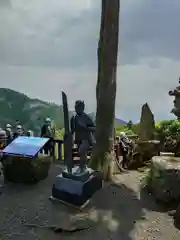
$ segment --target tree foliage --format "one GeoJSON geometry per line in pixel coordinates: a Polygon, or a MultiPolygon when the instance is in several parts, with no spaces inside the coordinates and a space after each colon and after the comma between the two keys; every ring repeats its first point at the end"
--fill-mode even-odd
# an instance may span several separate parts
{"type": "Polygon", "coordinates": [[[169,137],[176,138],[180,137],[180,121],[178,120],[166,120],[156,123],[156,135],[159,140],[163,142],[165,139],[165,138],[169,137]]]}

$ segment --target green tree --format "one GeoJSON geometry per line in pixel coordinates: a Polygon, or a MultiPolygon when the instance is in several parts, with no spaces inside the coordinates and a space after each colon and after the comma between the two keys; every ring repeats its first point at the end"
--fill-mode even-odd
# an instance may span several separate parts
{"type": "Polygon", "coordinates": [[[90,164],[92,168],[99,169],[103,172],[105,180],[109,180],[111,177],[111,166],[112,160],[114,156],[113,152],[114,134],[115,105],[116,93],[116,79],[117,65],[118,47],[119,25],[119,20],[120,0],[102,0],[101,7],[102,5],[101,16],[101,22],[100,35],[98,49],[98,77],[96,91],[97,110],[96,115],[96,123],[97,127],[96,134],[96,143],[93,149],[92,155],[92,159],[90,164]]]}
{"type": "Polygon", "coordinates": [[[133,124],[133,123],[130,119],[127,124],[127,128],[130,130],[132,130],[133,124]]]}

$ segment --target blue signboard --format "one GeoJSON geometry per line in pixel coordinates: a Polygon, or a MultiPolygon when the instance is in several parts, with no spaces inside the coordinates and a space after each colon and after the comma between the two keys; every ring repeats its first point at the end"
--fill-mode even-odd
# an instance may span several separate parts
{"type": "Polygon", "coordinates": [[[33,137],[29,137],[19,136],[10,144],[3,150],[3,154],[10,155],[17,155],[21,156],[34,157],[43,147],[49,140],[48,138],[33,137]]]}

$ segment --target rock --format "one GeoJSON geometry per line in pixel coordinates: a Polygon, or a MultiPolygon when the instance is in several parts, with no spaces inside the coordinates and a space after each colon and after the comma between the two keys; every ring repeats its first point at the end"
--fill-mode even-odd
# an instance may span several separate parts
{"type": "Polygon", "coordinates": [[[153,141],[137,141],[135,146],[133,155],[132,160],[129,165],[129,168],[134,169],[136,169],[143,166],[148,163],[149,163],[153,156],[159,156],[160,154],[159,150],[160,148],[160,142],[155,140],[151,140],[153,141]]]}
{"type": "Polygon", "coordinates": [[[155,123],[154,116],[151,111],[148,104],[146,102],[142,107],[140,123],[139,128],[139,139],[140,140],[136,141],[135,147],[133,153],[132,160],[129,166],[131,168],[136,169],[143,166],[144,164],[145,163],[149,161],[154,156],[159,155],[160,142],[158,141],[153,141],[155,136],[155,123]]]}
{"type": "Polygon", "coordinates": [[[153,140],[151,141],[138,141],[137,144],[137,151],[141,153],[143,156],[144,154],[144,161],[150,160],[153,156],[157,156],[159,155],[159,151],[160,141],[153,140]]]}
{"type": "Polygon", "coordinates": [[[179,205],[173,215],[172,215],[174,219],[175,226],[180,229],[180,205],[179,205]]]}
{"type": "Polygon", "coordinates": [[[180,200],[180,187],[179,189],[180,181],[180,158],[168,156],[157,156],[152,158],[152,161],[151,168],[147,177],[147,186],[156,199],[157,201],[168,204],[169,203],[175,203],[180,200]]]}
{"type": "Polygon", "coordinates": [[[49,170],[51,161],[50,157],[46,155],[40,155],[33,159],[19,156],[7,156],[5,159],[3,172],[4,170],[4,177],[5,181],[15,182],[22,183],[35,183],[46,178],[48,175],[49,170]]]}
{"type": "Polygon", "coordinates": [[[139,134],[138,134],[141,141],[145,141],[152,140],[154,139],[155,127],[155,123],[154,116],[150,109],[148,104],[147,103],[142,106],[141,115],[139,130],[139,134]]]}

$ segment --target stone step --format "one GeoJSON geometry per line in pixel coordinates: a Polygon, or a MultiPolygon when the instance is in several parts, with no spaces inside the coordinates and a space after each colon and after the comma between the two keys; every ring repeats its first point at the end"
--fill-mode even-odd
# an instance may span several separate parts
{"type": "Polygon", "coordinates": [[[174,156],[174,153],[168,152],[160,152],[160,156],[174,156]]]}

